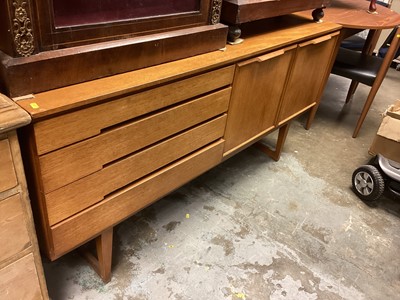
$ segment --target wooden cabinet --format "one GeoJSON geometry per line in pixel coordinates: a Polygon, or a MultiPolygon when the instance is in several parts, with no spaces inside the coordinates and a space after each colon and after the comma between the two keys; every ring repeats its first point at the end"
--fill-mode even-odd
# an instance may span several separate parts
{"type": "Polygon", "coordinates": [[[313,39],[305,42],[280,49],[237,64],[234,81],[228,116],[227,126],[225,134],[225,142],[224,156],[229,156],[256,141],[266,134],[282,126],[298,115],[317,106],[325,82],[330,70],[330,66],[337,42],[338,32],[313,39]]]}
{"type": "Polygon", "coordinates": [[[231,42],[236,43],[241,33],[240,25],[247,23],[279,16],[286,15],[291,13],[313,9],[312,16],[315,21],[319,21],[323,16],[323,8],[325,8],[327,0],[246,0],[223,0],[223,3],[221,15],[221,19],[224,24],[230,25],[230,28],[228,36],[228,40],[231,42]]]}
{"type": "Polygon", "coordinates": [[[295,12],[321,8],[328,1],[322,0],[271,0],[267,1],[263,0],[223,0],[223,8],[221,16],[221,20],[230,25],[239,25],[248,22],[293,13],[295,12]]]}
{"type": "Polygon", "coordinates": [[[225,134],[226,143],[224,151],[226,155],[247,144],[254,139],[258,138],[275,128],[277,115],[281,99],[287,79],[288,72],[295,54],[296,47],[292,46],[263,55],[237,64],[234,81],[234,86],[230,103],[227,127],[225,134]]]}
{"type": "MultiPolygon", "coordinates": [[[[226,114],[229,103],[234,66],[229,66],[219,69],[136,93],[128,93],[99,104],[75,111],[69,112],[35,123],[27,129],[31,142],[28,147],[36,152],[31,163],[37,167],[34,178],[40,188],[34,191],[42,231],[46,234],[42,241],[42,247],[51,260],[55,259],[90,240],[107,233],[107,237],[112,237],[112,227],[146,206],[221,162],[224,142],[222,138],[226,124],[226,114]]],[[[110,272],[102,279],[109,280],[110,272]]]]}
{"type": "Polygon", "coordinates": [[[298,45],[296,52],[296,57],[292,67],[280,110],[277,125],[281,125],[291,118],[317,105],[323,89],[325,80],[330,73],[330,65],[335,54],[334,50],[338,39],[338,34],[330,34],[307,41],[298,45]]]}
{"type": "Polygon", "coordinates": [[[17,135],[15,129],[30,122],[30,116],[9,99],[0,94],[0,239],[2,243],[0,250],[0,299],[48,299],[46,287],[35,232],[22,163],[17,135]]]}
{"type": "Polygon", "coordinates": [[[2,0],[0,4],[0,91],[12,97],[16,97],[121,73],[220,49],[225,46],[228,28],[219,22],[222,0],[184,0],[174,1],[154,0],[150,1],[126,0],[2,0]],[[55,69],[59,73],[54,76],[55,69]]]}
{"type": "MultiPolygon", "coordinates": [[[[268,32],[248,36],[243,44],[227,47],[222,51],[216,51],[164,64],[39,93],[18,102],[32,116],[32,123],[19,131],[30,181],[30,191],[42,250],[50,259],[54,260],[92,240],[96,240],[97,258],[84,253],[105,282],[111,277],[112,228],[138,211],[216,165],[232,154],[249,145],[272,130],[285,127],[286,117],[291,118],[307,109],[316,109],[325,79],[317,80],[311,100],[305,96],[294,103],[288,93],[300,93],[300,86],[295,84],[304,49],[305,57],[317,54],[302,43],[318,46],[325,44],[325,36],[331,36],[333,41],[340,26],[328,23],[318,24],[290,16],[282,18],[292,26],[282,27],[273,21],[268,32]],[[290,111],[293,104],[296,111],[290,111]]],[[[308,70],[314,76],[327,73],[331,57],[325,53],[316,64],[309,62],[308,68],[321,68],[321,60],[325,59],[323,72],[308,70]]],[[[331,42],[326,53],[334,51],[335,43],[331,42]]]]}

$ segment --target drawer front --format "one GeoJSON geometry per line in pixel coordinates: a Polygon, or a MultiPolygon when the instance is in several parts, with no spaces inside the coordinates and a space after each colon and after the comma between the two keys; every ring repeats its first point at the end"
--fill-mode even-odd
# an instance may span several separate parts
{"type": "Polygon", "coordinates": [[[109,163],[186,129],[210,119],[227,111],[231,89],[228,88],[194,100],[193,100],[139,120],[108,131],[100,135],[70,146],[48,154],[44,155],[39,158],[43,181],[44,192],[47,193],[70,183],[78,179],[93,173],[102,169],[104,165],[109,163]]]}
{"type": "Polygon", "coordinates": [[[0,142],[0,192],[10,189],[14,187],[18,184],[14,167],[13,159],[11,153],[9,141],[8,139],[2,139],[0,142]]]}
{"type": "Polygon", "coordinates": [[[0,270],[0,299],[43,299],[40,288],[37,271],[35,265],[34,258],[32,254],[26,256],[0,270]]]}
{"type": "Polygon", "coordinates": [[[224,132],[226,121],[226,115],[224,115],[171,138],[130,156],[115,163],[109,165],[97,172],[82,178],[68,185],[49,193],[45,197],[49,224],[53,225],[85,209],[102,200],[110,193],[129,184],[134,181],[166,165],[171,163],[184,156],[222,137],[224,132]]]}
{"type": "Polygon", "coordinates": [[[100,134],[103,129],[128,120],[163,108],[177,103],[221,88],[231,84],[233,78],[234,66],[228,67],[206,73],[140,93],[113,100],[106,103],[94,106],[37,123],[34,127],[37,149],[39,155],[49,152],[96,135],[100,134]]]}
{"type": "Polygon", "coordinates": [[[223,145],[223,140],[220,140],[192,154],[128,187],[113,194],[108,197],[103,201],[80,213],[52,227],[51,231],[53,243],[53,253],[49,253],[52,260],[57,258],[87,241],[92,239],[97,236],[106,229],[119,223],[141,209],[149,205],[167,194],[220,163],[222,159],[223,145]]]}
{"type": "Polygon", "coordinates": [[[2,244],[0,254],[0,261],[7,259],[25,249],[31,245],[26,223],[23,210],[20,194],[17,194],[0,201],[0,240],[2,244]]]}

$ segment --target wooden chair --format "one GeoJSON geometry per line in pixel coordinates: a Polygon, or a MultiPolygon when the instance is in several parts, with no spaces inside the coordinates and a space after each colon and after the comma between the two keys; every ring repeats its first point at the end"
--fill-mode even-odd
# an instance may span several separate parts
{"type": "Polygon", "coordinates": [[[380,86],[384,79],[392,61],[400,45],[400,27],[396,26],[395,33],[387,52],[384,58],[378,57],[368,53],[369,52],[361,52],[340,47],[331,73],[348,78],[352,80],[350,86],[346,99],[346,103],[349,102],[356,90],[358,83],[362,83],[371,87],[371,88],[352,136],[355,138],[358,134],[367,114],[378,91],[380,86]]]}

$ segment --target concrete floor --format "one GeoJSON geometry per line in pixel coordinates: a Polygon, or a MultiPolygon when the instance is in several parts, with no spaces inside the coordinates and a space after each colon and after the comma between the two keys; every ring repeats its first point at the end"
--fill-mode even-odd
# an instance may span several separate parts
{"type": "Polygon", "coordinates": [[[357,139],[350,138],[368,89],[360,85],[352,104],[343,106],[349,80],[331,75],[313,126],[308,132],[302,128],[303,117],[293,123],[280,161],[276,163],[254,148],[249,148],[131,218],[115,228],[114,256],[111,282],[105,285],[78,254],[71,253],[52,263],[44,262],[50,296],[54,299],[122,299],[149,300],[177,299],[181,300],[220,299],[400,299],[400,266],[399,262],[400,236],[400,199],[384,197],[372,206],[365,205],[351,191],[351,175],[355,168],[369,161],[368,149],[380,123],[380,114],[390,104],[400,97],[400,72],[390,69],[357,139]]]}

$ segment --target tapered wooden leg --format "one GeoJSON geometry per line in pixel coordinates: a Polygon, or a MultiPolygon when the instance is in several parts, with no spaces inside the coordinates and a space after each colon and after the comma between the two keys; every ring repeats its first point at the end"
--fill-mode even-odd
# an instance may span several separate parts
{"type": "Polygon", "coordinates": [[[263,152],[276,161],[278,161],[280,157],[282,149],[288,133],[290,123],[288,123],[279,128],[278,138],[277,140],[275,149],[273,150],[269,147],[261,142],[257,142],[255,145],[257,148],[263,152]]]}
{"type": "Polygon", "coordinates": [[[306,124],[305,125],[304,127],[307,131],[310,128],[313,121],[315,117],[318,107],[318,105],[314,105],[310,110],[307,120],[306,124]]]}
{"type": "Polygon", "coordinates": [[[105,231],[99,236],[95,239],[96,247],[97,257],[91,253],[88,249],[82,249],[81,253],[82,253],[83,257],[87,260],[92,267],[98,274],[100,276],[104,283],[108,283],[110,281],[111,277],[112,253],[113,227],[105,231]]]}
{"type": "Polygon", "coordinates": [[[358,82],[354,80],[352,80],[346,97],[346,101],[344,102],[348,103],[352,98],[358,86],[359,82],[358,82]]]}
{"type": "Polygon", "coordinates": [[[378,91],[380,86],[386,75],[388,69],[390,65],[393,60],[396,53],[400,46],[400,26],[398,26],[395,33],[388,50],[383,60],[380,68],[373,84],[369,93],[366,101],[363,108],[355,129],[353,133],[353,138],[356,138],[359,132],[369,110],[378,91]]]}
{"type": "Polygon", "coordinates": [[[375,87],[374,85],[371,89],[363,108],[360,116],[358,120],[354,131],[352,137],[355,138],[357,137],[362,125],[371,106],[377,92],[378,92],[379,86],[375,87]]]}

